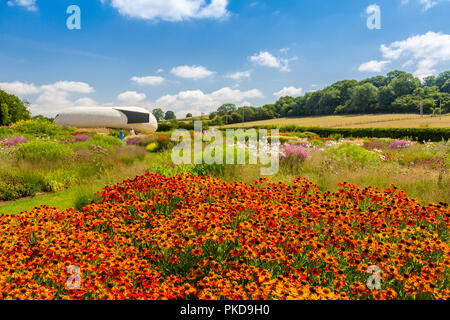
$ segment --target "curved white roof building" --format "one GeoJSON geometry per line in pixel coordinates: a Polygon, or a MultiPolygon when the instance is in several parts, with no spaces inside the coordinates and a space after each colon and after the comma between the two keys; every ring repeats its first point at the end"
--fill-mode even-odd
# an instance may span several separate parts
{"type": "Polygon", "coordinates": [[[143,108],[137,107],[75,107],[63,111],[56,116],[54,122],[55,124],[63,126],[70,126],[80,128],[101,128],[124,129],[149,132],[152,133],[156,131],[158,127],[157,121],[151,112],[143,108]]]}

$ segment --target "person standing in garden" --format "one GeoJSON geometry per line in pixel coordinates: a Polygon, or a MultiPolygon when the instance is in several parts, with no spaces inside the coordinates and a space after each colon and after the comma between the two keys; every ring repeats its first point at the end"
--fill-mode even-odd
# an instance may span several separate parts
{"type": "Polygon", "coordinates": [[[120,132],[120,139],[123,143],[125,137],[123,129],[121,129],[120,132]]]}

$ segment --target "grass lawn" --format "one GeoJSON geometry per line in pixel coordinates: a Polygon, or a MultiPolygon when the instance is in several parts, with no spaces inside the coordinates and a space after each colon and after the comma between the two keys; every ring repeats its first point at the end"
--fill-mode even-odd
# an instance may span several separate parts
{"type": "Polygon", "coordinates": [[[310,126],[330,127],[341,128],[354,128],[377,127],[389,128],[396,127],[400,127],[404,128],[409,127],[450,127],[450,115],[444,115],[441,117],[432,117],[428,115],[423,117],[423,118],[416,114],[377,114],[375,115],[357,115],[335,116],[326,116],[295,118],[287,118],[273,119],[260,121],[241,123],[229,125],[223,127],[251,127],[261,125],[287,125],[310,126]]]}
{"type": "Polygon", "coordinates": [[[26,211],[39,206],[46,205],[52,207],[56,207],[62,209],[66,209],[74,206],[76,198],[78,194],[79,190],[76,188],[54,193],[48,194],[27,199],[8,202],[0,206],[0,214],[18,214],[24,211],[26,211]]]}

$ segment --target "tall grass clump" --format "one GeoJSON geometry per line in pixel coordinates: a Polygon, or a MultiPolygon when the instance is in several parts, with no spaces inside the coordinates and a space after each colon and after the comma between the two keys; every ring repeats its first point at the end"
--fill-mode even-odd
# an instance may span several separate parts
{"type": "Polygon", "coordinates": [[[37,140],[29,143],[19,145],[16,154],[17,158],[23,160],[34,162],[39,162],[46,161],[50,162],[55,161],[68,160],[74,157],[75,153],[71,146],[66,144],[59,143],[51,141],[41,141],[37,140]]]}
{"type": "Polygon", "coordinates": [[[84,207],[94,202],[97,202],[101,200],[101,199],[100,195],[96,194],[93,189],[88,187],[83,187],[85,188],[79,188],[76,193],[74,201],[74,206],[77,210],[81,211],[83,207],[84,207]]]}

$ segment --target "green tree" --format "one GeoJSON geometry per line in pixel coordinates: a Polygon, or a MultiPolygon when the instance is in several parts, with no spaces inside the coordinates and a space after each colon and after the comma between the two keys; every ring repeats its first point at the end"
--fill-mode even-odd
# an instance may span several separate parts
{"type": "Polygon", "coordinates": [[[232,118],[231,122],[234,123],[239,123],[243,121],[243,119],[242,115],[237,112],[233,112],[231,115],[231,120],[232,118]]]}
{"type": "Polygon", "coordinates": [[[395,99],[395,93],[391,86],[389,85],[379,88],[378,95],[378,101],[377,110],[380,112],[391,112],[391,105],[392,103],[395,99]]]}
{"type": "Polygon", "coordinates": [[[377,87],[378,88],[388,85],[389,80],[387,77],[383,76],[379,75],[381,76],[377,76],[363,80],[360,84],[370,83],[377,87]]]}
{"type": "Polygon", "coordinates": [[[387,76],[389,83],[394,79],[402,75],[408,74],[406,72],[398,70],[393,70],[395,71],[392,71],[388,73],[387,72],[387,76]]]}
{"type": "Polygon", "coordinates": [[[423,81],[423,85],[424,87],[428,87],[435,86],[436,84],[436,77],[434,76],[427,76],[429,77],[425,77],[423,81]]]}
{"type": "Polygon", "coordinates": [[[450,79],[450,71],[445,71],[438,75],[437,79],[436,77],[436,81],[435,85],[437,85],[440,89],[446,82],[446,81],[450,79]]]}
{"type": "Polygon", "coordinates": [[[450,79],[449,79],[442,85],[441,90],[441,91],[446,93],[450,93],[450,79]]]}
{"type": "Polygon", "coordinates": [[[236,106],[233,104],[224,104],[218,108],[217,111],[218,115],[222,116],[229,115],[237,110],[236,106]]]}
{"type": "Polygon", "coordinates": [[[174,112],[169,110],[169,111],[166,112],[164,118],[164,119],[168,121],[173,120],[177,119],[176,118],[176,116],[174,112]]]}
{"type": "Polygon", "coordinates": [[[186,118],[192,118],[193,117],[192,113],[187,113],[186,116],[186,118]]]}
{"type": "Polygon", "coordinates": [[[152,110],[152,113],[155,117],[157,120],[157,121],[161,121],[164,120],[165,115],[163,110],[159,108],[152,110]]]}
{"type": "Polygon", "coordinates": [[[295,100],[294,98],[289,96],[284,96],[286,97],[281,97],[275,104],[275,111],[282,116],[287,116],[290,111],[294,108],[295,104],[295,100]]]}
{"type": "Polygon", "coordinates": [[[376,106],[378,101],[378,89],[372,83],[367,83],[353,88],[351,95],[351,98],[348,105],[348,112],[353,113],[360,113],[373,112],[376,110],[376,106]]]}
{"type": "Polygon", "coordinates": [[[324,115],[333,113],[340,102],[340,92],[337,88],[330,87],[323,90],[323,94],[322,94],[318,103],[318,108],[319,114],[324,115]]]}
{"type": "Polygon", "coordinates": [[[9,109],[7,104],[4,103],[0,105],[0,124],[3,125],[10,125],[11,123],[11,118],[9,114],[9,109]]]}
{"type": "Polygon", "coordinates": [[[403,73],[398,76],[392,80],[390,84],[394,91],[397,97],[402,97],[400,96],[411,94],[416,88],[420,87],[420,80],[416,78],[411,74],[405,73],[403,73]]]}
{"type": "Polygon", "coordinates": [[[6,125],[14,123],[21,120],[26,120],[31,119],[30,111],[28,110],[29,104],[27,101],[22,101],[16,95],[9,94],[4,91],[0,90],[0,125],[6,125]]]}

